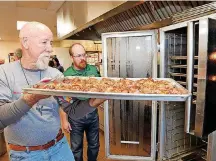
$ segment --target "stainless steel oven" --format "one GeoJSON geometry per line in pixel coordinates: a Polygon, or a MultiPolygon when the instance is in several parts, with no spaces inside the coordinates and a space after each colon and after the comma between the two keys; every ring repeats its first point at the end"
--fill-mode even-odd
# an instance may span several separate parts
{"type": "Polygon", "coordinates": [[[216,112],[216,100],[214,97],[216,89],[216,24],[215,15],[208,16],[162,28],[160,30],[132,32],[112,33],[108,33],[102,34],[103,54],[103,64],[104,76],[115,77],[157,77],[157,66],[160,65],[160,77],[171,78],[177,81],[188,89],[192,93],[192,97],[185,102],[166,102],[144,101],[126,101],[120,100],[110,101],[105,105],[104,110],[105,121],[104,125],[105,131],[106,156],[111,159],[136,160],[168,160],[174,158],[183,158],[184,154],[189,153],[198,152],[199,157],[206,160],[207,137],[212,131],[216,130],[216,118],[214,115],[216,112]],[[160,36],[160,49],[158,50],[157,40],[160,36]]]}
{"type": "Polygon", "coordinates": [[[171,26],[161,29],[161,45],[163,46],[161,49],[161,77],[170,77],[176,80],[181,84],[187,88],[194,96],[186,102],[185,128],[185,132],[192,134],[199,137],[204,137],[213,131],[216,130],[216,126],[212,125],[212,122],[216,121],[214,116],[212,115],[215,111],[214,106],[216,102],[216,99],[214,99],[215,81],[215,55],[216,43],[215,39],[216,20],[209,18],[200,19],[171,26]]]}
{"type": "Polygon", "coordinates": [[[212,16],[201,18],[194,20],[177,24],[160,29],[160,41],[161,45],[160,58],[161,61],[160,66],[160,77],[169,77],[174,79],[187,88],[193,95],[185,104],[179,103],[162,102],[161,107],[163,120],[167,120],[163,123],[161,123],[161,128],[166,128],[165,133],[160,135],[160,140],[162,140],[162,144],[160,144],[160,156],[162,157],[168,158],[177,154],[177,153],[193,149],[199,147],[204,147],[203,150],[206,151],[207,136],[216,129],[216,125],[212,122],[216,121],[214,114],[216,111],[215,107],[216,103],[216,99],[214,98],[215,86],[216,63],[215,58],[216,41],[215,37],[216,33],[216,20],[211,18],[215,16],[213,14],[212,16]],[[167,144],[172,145],[168,148],[167,144]],[[172,131],[168,131],[170,127],[172,131]]]}

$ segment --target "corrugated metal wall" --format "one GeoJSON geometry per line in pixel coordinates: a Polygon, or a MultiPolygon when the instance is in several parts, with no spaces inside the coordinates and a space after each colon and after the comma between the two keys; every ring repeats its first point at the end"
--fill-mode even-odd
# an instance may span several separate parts
{"type": "Polygon", "coordinates": [[[94,25],[94,27],[99,34],[107,32],[112,32],[127,31],[137,27],[153,23],[159,21],[164,20],[171,17],[176,13],[180,13],[185,10],[199,6],[209,3],[213,1],[146,1],[148,2],[143,3],[132,8],[126,11],[109,18],[106,20],[94,25]]]}

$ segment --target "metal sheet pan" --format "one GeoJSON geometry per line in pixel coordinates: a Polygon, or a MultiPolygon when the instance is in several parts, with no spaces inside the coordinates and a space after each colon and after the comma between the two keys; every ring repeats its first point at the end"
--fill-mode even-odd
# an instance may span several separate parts
{"type": "MultiPolygon", "coordinates": [[[[65,96],[76,97],[95,98],[115,99],[120,100],[148,100],[167,101],[184,101],[189,97],[192,95],[190,93],[184,94],[146,94],[126,93],[115,93],[95,92],[90,92],[74,91],[58,90],[44,89],[40,89],[32,88],[32,86],[30,86],[26,88],[23,88],[23,91],[28,93],[37,94],[49,95],[56,96],[65,96]]],[[[170,82],[177,87],[183,89],[187,91],[185,88],[178,83],[172,79],[168,78],[154,78],[154,80],[165,80],[170,82]]],[[[146,79],[148,78],[126,78],[132,80],[146,79]]],[[[113,78],[109,77],[111,79],[113,79],[118,80],[123,78],[113,78]]],[[[104,77],[93,77],[97,79],[101,79],[104,77]]],[[[78,77],[84,79],[88,78],[90,77],[78,77]]],[[[68,78],[76,78],[74,77],[65,77],[68,78]]]]}

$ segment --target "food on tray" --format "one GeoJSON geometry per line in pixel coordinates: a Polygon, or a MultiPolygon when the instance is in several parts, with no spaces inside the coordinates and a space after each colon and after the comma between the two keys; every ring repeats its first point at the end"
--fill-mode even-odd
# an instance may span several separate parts
{"type": "Polygon", "coordinates": [[[33,86],[33,88],[43,89],[62,90],[72,91],[99,92],[126,93],[148,94],[187,94],[187,91],[174,85],[174,84],[168,81],[164,80],[155,80],[151,78],[145,79],[136,80],[124,79],[114,80],[116,79],[106,78],[99,79],[93,78],[87,78],[83,79],[83,78],[76,77],[74,78],[65,78],[61,80],[56,80],[51,82],[45,83],[40,83],[33,86]]]}

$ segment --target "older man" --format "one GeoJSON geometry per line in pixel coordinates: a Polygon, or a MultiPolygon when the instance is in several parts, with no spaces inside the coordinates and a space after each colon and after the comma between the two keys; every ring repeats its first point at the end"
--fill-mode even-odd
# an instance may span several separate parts
{"type": "Polygon", "coordinates": [[[52,51],[53,34],[47,26],[37,22],[30,22],[22,28],[19,35],[22,49],[22,56],[21,60],[0,66],[0,129],[4,129],[6,140],[8,143],[10,151],[10,159],[13,161],[21,160],[26,161],[39,161],[37,160],[46,161],[72,161],[75,159],[63,134],[60,127],[59,106],[57,102],[53,97],[41,95],[27,94],[22,94],[22,88],[36,83],[46,77],[52,78],[61,74],[57,69],[48,67],[49,58],[52,51]]]}

